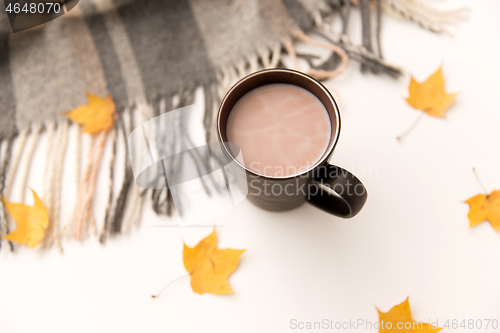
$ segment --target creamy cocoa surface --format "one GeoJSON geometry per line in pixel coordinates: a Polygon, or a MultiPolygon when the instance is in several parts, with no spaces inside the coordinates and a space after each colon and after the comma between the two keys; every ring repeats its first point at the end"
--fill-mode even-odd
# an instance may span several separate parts
{"type": "Polygon", "coordinates": [[[331,132],[331,125],[327,110],[317,97],[303,88],[289,84],[269,84],[250,91],[241,98],[233,108],[228,118],[227,129],[228,141],[236,144],[240,147],[246,167],[259,174],[274,177],[283,177],[296,175],[304,171],[316,163],[322,156],[326,150],[330,140],[331,132]]]}

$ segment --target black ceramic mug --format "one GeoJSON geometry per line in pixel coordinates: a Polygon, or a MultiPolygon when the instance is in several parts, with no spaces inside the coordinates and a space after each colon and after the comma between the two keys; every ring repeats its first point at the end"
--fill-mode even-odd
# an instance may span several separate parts
{"type": "Polygon", "coordinates": [[[232,87],[221,102],[217,118],[217,135],[224,152],[230,157],[234,159],[229,145],[226,131],[229,114],[237,102],[247,93],[256,88],[269,84],[280,83],[291,84],[305,89],[317,97],[327,110],[331,124],[331,134],[329,143],[321,158],[313,165],[302,172],[291,176],[277,177],[264,176],[251,170],[235,159],[237,164],[246,171],[248,191],[248,199],[261,208],[273,211],[283,211],[295,208],[307,201],[323,210],[339,217],[348,218],[355,216],[363,207],[367,198],[367,191],[363,184],[350,172],[337,166],[327,163],[332,155],[340,134],[340,112],[334,99],[327,89],[318,81],[302,72],[286,69],[269,69],[256,72],[242,79],[232,87]]]}

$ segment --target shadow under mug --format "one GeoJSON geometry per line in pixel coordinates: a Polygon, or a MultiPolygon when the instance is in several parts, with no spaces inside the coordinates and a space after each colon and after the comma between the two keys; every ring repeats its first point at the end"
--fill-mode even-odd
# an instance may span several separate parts
{"type": "Polygon", "coordinates": [[[337,166],[327,163],[332,155],[340,134],[340,112],[334,99],[327,89],[318,81],[302,72],[286,69],[269,69],[253,73],[236,83],[225,96],[221,103],[217,117],[217,135],[224,152],[246,171],[248,192],[247,198],[256,205],[264,209],[274,211],[283,211],[295,208],[307,201],[325,211],[339,217],[348,218],[355,216],[363,207],[367,199],[367,191],[363,184],[352,173],[337,166]],[[306,89],[318,98],[325,107],[328,112],[331,125],[331,136],[327,149],[319,160],[309,168],[300,173],[289,176],[277,177],[266,176],[256,173],[235,160],[229,147],[226,128],[229,115],[234,106],[245,94],[254,89],[261,86],[276,83],[291,84],[306,89]]]}

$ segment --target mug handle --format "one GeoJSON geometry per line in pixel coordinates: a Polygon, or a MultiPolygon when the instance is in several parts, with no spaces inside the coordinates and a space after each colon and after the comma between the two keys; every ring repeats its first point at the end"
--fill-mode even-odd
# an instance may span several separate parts
{"type": "Polygon", "coordinates": [[[309,188],[309,192],[308,201],[315,206],[331,214],[344,218],[351,218],[358,214],[363,207],[367,199],[367,192],[365,187],[359,179],[347,170],[327,163],[326,168],[327,173],[318,170],[318,175],[315,176],[309,188]]]}

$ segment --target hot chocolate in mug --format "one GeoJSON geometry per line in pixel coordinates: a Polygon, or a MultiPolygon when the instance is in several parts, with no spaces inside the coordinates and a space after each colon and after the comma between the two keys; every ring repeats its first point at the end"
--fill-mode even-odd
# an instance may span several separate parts
{"type": "Polygon", "coordinates": [[[340,113],[334,98],[322,84],[313,78],[301,72],[287,69],[269,69],[253,73],[239,81],[231,88],[222,101],[217,116],[217,135],[223,151],[240,167],[245,170],[248,190],[248,199],[261,208],[273,211],[283,211],[295,208],[307,201],[323,210],[339,217],[348,218],[355,216],[363,207],[367,198],[366,188],[351,172],[329,163],[340,135],[340,113]],[[238,153],[234,151],[235,143],[243,156],[243,162],[234,158],[238,153]]]}

